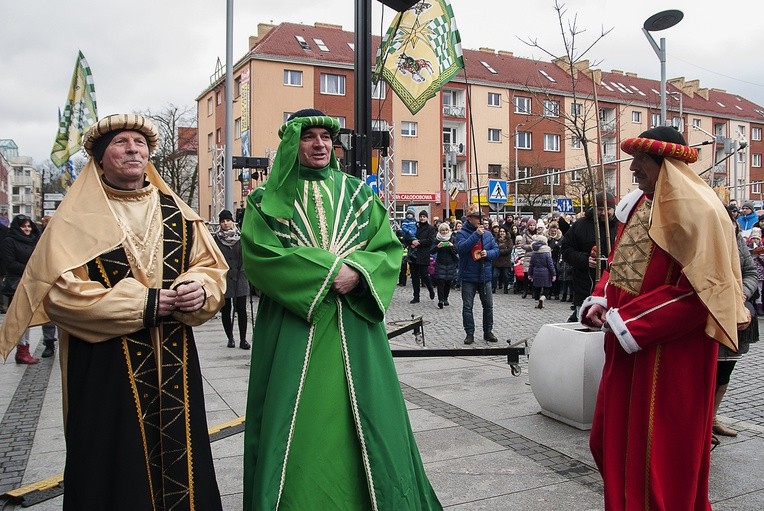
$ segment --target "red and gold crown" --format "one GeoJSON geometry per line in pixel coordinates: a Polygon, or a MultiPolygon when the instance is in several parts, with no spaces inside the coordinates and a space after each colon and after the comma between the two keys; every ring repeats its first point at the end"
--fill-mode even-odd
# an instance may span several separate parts
{"type": "Polygon", "coordinates": [[[698,159],[698,150],[686,145],[647,138],[641,138],[637,137],[624,140],[621,144],[621,149],[628,154],[633,155],[637,152],[645,153],[662,157],[667,157],[679,159],[687,163],[695,163],[698,159]]]}

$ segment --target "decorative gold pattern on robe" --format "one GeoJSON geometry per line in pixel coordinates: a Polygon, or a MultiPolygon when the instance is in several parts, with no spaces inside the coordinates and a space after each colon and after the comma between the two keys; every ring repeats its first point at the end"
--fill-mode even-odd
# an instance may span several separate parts
{"type": "Polygon", "coordinates": [[[648,233],[652,200],[646,199],[639,204],[626,225],[613,255],[608,283],[629,293],[636,295],[640,292],[648,264],[655,246],[648,233]]]}

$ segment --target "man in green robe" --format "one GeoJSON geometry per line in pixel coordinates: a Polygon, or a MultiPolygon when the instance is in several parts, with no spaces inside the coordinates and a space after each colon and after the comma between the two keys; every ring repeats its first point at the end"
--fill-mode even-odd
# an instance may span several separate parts
{"type": "Polygon", "coordinates": [[[244,507],[245,511],[285,509],[296,510],[438,510],[442,508],[426,476],[407,415],[384,326],[384,314],[394,291],[400,263],[400,244],[390,226],[386,209],[370,188],[357,179],[340,171],[332,147],[332,138],[340,131],[337,120],[313,109],[295,112],[279,131],[281,141],[268,182],[249,196],[242,231],[245,267],[250,282],[262,292],[255,326],[246,420],[244,459],[244,507]]]}

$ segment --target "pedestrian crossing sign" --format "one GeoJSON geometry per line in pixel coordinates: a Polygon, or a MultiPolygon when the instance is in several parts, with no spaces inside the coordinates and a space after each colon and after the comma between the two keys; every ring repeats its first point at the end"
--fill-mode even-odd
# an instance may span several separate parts
{"type": "Polygon", "coordinates": [[[503,180],[488,180],[488,190],[489,194],[488,201],[490,203],[499,203],[503,204],[507,202],[507,181],[503,180]]]}

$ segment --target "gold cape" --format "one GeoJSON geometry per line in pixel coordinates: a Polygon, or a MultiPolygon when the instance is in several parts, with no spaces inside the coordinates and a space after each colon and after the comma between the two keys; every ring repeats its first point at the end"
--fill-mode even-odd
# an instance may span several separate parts
{"type": "MultiPolygon", "coordinates": [[[[44,299],[55,282],[63,273],[82,266],[97,256],[122,244],[126,236],[117,222],[111,209],[101,179],[101,171],[91,158],[64,198],[40,239],[26,267],[0,329],[0,353],[5,361],[26,328],[47,323],[50,321],[42,305],[44,299]]],[[[185,219],[202,222],[201,218],[172,191],[159,175],[150,161],[146,168],[146,178],[162,193],[172,196],[185,219]]]]}
{"type": "Polygon", "coordinates": [[[737,324],[747,320],[743,299],[740,264],[733,223],[714,191],[682,161],[672,158],[664,158],[663,166],[657,180],[652,208],[649,235],[658,246],[668,253],[682,265],[683,272],[709,312],[705,333],[725,346],[737,352],[737,324]]]}

